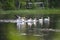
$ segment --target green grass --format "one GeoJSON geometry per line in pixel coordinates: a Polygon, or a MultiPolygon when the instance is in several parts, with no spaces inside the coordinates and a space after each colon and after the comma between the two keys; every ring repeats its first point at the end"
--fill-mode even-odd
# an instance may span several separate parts
{"type": "Polygon", "coordinates": [[[0,14],[60,14],[60,9],[32,9],[28,10],[26,9],[24,10],[10,10],[4,11],[0,11],[0,14]]]}

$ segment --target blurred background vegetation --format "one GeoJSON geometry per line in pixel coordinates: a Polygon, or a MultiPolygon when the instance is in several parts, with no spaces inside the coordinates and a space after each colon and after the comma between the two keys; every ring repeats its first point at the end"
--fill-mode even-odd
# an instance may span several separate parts
{"type": "Polygon", "coordinates": [[[6,10],[10,10],[23,9],[33,9],[38,8],[37,5],[39,4],[41,9],[41,7],[48,8],[60,8],[60,0],[0,0],[0,9],[6,10]],[[39,3],[36,5],[35,5],[37,2],[40,2],[40,5],[39,3]],[[41,2],[42,2],[42,3],[41,4],[41,2]],[[30,3],[30,4],[29,5],[29,3],[30,3]]]}

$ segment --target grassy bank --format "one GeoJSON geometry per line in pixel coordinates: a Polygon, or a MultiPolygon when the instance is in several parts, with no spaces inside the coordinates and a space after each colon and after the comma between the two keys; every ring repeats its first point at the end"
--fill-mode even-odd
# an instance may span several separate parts
{"type": "Polygon", "coordinates": [[[60,10],[58,9],[28,9],[30,10],[24,9],[26,10],[10,10],[4,11],[0,11],[0,14],[60,14],[60,10]]]}

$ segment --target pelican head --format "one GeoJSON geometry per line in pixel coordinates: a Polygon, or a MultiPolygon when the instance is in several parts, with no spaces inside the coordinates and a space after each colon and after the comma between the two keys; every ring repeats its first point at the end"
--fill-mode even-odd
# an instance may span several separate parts
{"type": "Polygon", "coordinates": [[[50,19],[49,15],[48,17],[47,15],[46,18],[50,19]]]}
{"type": "Polygon", "coordinates": [[[24,19],[25,19],[25,17],[21,17],[24,19]]]}
{"type": "Polygon", "coordinates": [[[20,19],[22,17],[17,17],[20,19]]]}
{"type": "Polygon", "coordinates": [[[43,19],[43,17],[40,18],[43,19]]]}
{"type": "Polygon", "coordinates": [[[38,18],[33,18],[36,19],[38,18]]]}

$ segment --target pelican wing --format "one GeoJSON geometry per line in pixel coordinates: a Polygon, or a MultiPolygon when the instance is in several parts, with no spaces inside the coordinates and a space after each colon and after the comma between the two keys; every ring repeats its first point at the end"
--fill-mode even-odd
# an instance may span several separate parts
{"type": "Polygon", "coordinates": [[[0,22],[3,22],[10,23],[8,22],[12,23],[16,23],[18,21],[14,20],[0,20],[0,22]]]}

